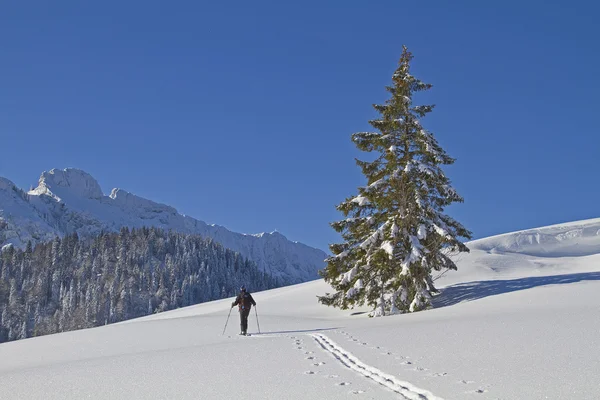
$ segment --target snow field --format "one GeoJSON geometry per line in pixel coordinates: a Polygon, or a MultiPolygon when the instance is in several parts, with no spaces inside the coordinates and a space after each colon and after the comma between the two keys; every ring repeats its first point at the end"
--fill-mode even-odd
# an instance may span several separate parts
{"type": "Polygon", "coordinates": [[[443,292],[434,298],[435,309],[417,313],[381,318],[367,318],[368,308],[340,310],[318,305],[316,297],[332,289],[321,280],[254,294],[262,333],[258,334],[254,310],[249,318],[250,337],[240,337],[237,310],[232,311],[225,335],[221,336],[232,299],[221,300],[108,326],[0,344],[0,399],[223,399],[243,397],[266,399],[385,399],[516,399],[599,399],[600,391],[600,237],[593,232],[599,219],[537,229],[541,237],[555,237],[556,241],[539,240],[546,250],[537,252],[532,242],[516,240],[524,234],[514,233],[475,242],[471,253],[458,260],[459,271],[446,274],[435,283],[443,292]],[[569,249],[568,255],[558,256],[552,248],[569,249]]]}

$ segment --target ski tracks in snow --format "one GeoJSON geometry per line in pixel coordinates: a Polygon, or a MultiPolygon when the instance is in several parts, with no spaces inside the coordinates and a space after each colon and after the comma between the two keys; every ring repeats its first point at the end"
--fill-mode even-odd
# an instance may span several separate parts
{"type": "Polygon", "coordinates": [[[411,400],[442,400],[442,399],[425,390],[416,387],[410,383],[402,381],[391,375],[385,373],[372,366],[366,364],[334,342],[328,337],[322,334],[310,334],[313,338],[320,346],[324,350],[330,354],[344,365],[366,377],[400,394],[405,398],[411,400]]]}

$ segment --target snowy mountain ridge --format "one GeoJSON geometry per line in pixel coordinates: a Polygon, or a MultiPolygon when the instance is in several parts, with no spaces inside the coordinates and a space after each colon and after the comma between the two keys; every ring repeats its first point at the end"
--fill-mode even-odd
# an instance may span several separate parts
{"type": "Polygon", "coordinates": [[[88,173],[78,169],[68,168],[63,170],[55,169],[42,173],[37,187],[27,193],[21,190],[10,180],[0,177],[0,247],[9,243],[22,248],[30,240],[34,243],[51,239],[55,236],[76,232],[84,236],[96,234],[103,230],[116,231],[123,227],[153,226],[185,233],[198,234],[208,237],[256,262],[261,269],[289,283],[298,283],[318,278],[317,271],[324,267],[325,252],[297,242],[290,241],[278,232],[251,235],[232,232],[223,227],[198,220],[178,213],[175,208],[146,199],[118,188],[113,189],[109,196],[105,196],[98,182],[88,173]]]}

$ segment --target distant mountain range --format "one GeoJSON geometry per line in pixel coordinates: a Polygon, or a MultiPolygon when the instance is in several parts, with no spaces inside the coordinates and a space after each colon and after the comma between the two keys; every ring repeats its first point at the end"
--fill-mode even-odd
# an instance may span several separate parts
{"type": "Polygon", "coordinates": [[[261,270],[288,283],[300,283],[318,278],[317,271],[325,266],[324,259],[328,256],[324,251],[296,242],[292,242],[277,232],[250,235],[232,232],[223,227],[207,223],[178,213],[175,208],[140,197],[121,189],[113,189],[108,197],[104,195],[97,181],[89,174],[81,170],[69,168],[62,170],[55,169],[42,173],[37,187],[29,192],[23,191],[8,179],[0,177],[0,247],[10,244],[23,248],[30,239],[33,244],[75,232],[82,237],[91,236],[102,231],[117,231],[122,227],[133,227],[152,226],[184,233],[199,234],[213,239],[225,247],[235,251],[255,262],[261,270]]]}

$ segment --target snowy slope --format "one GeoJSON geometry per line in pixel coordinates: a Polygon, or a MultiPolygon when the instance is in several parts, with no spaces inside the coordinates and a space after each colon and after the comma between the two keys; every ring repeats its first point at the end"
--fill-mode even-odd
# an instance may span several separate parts
{"type": "Polygon", "coordinates": [[[488,251],[494,253],[515,253],[546,257],[557,257],[580,256],[598,253],[598,244],[600,233],[600,218],[554,225],[542,228],[519,231],[470,242],[470,248],[488,251]]]}
{"type": "Polygon", "coordinates": [[[28,196],[22,192],[19,192],[15,185],[7,179],[0,177],[0,246],[11,243],[17,246],[22,246],[28,239],[37,240],[46,240],[50,239],[54,236],[52,227],[34,210],[28,200],[28,196]]]}
{"type": "MultiPolygon", "coordinates": [[[[534,230],[542,236],[561,239],[540,241],[543,250],[528,240],[520,242],[521,232],[471,242],[472,251],[458,262],[459,271],[448,274],[436,282],[444,290],[435,300],[437,309],[412,314],[370,319],[360,310],[343,311],[319,305],[314,297],[329,290],[321,280],[255,294],[262,333],[247,338],[236,336],[238,325],[235,309],[222,336],[231,298],[103,327],[0,344],[0,386],[2,399],[232,399],[236,398],[285,399],[599,399],[600,391],[600,236],[592,233],[598,219],[534,230]]],[[[254,311],[250,320],[250,332],[258,332],[254,311]]]]}
{"type": "Polygon", "coordinates": [[[212,225],[178,213],[174,208],[145,199],[120,189],[113,189],[109,196],[105,196],[96,180],[84,171],[73,169],[58,170],[54,169],[41,175],[38,186],[27,194],[20,193],[13,183],[4,178],[0,178],[0,246],[9,243],[23,247],[29,239],[34,242],[73,232],[83,235],[98,233],[102,230],[118,230],[124,226],[135,227],[152,226],[211,237],[226,247],[238,252],[256,262],[260,267],[292,284],[318,278],[317,270],[323,268],[326,255],[323,251],[295,242],[290,241],[278,232],[249,235],[234,233],[220,226],[212,225]]]}
{"type": "Polygon", "coordinates": [[[467,245],[471,251],[469,255],[461,255],[456,259],[464,261],[458,271],[445,274],[443,282],[447,284],[457,282],[463,282],[469,279],[476,279],[517,278],[531,276],[541,276],[568,273],[574,271],[587,272],[591,270],[596,270],[596,265],[589,260],[600,253],[600,218],[596,218],[509,233],[472,241],[467,245]]]}

